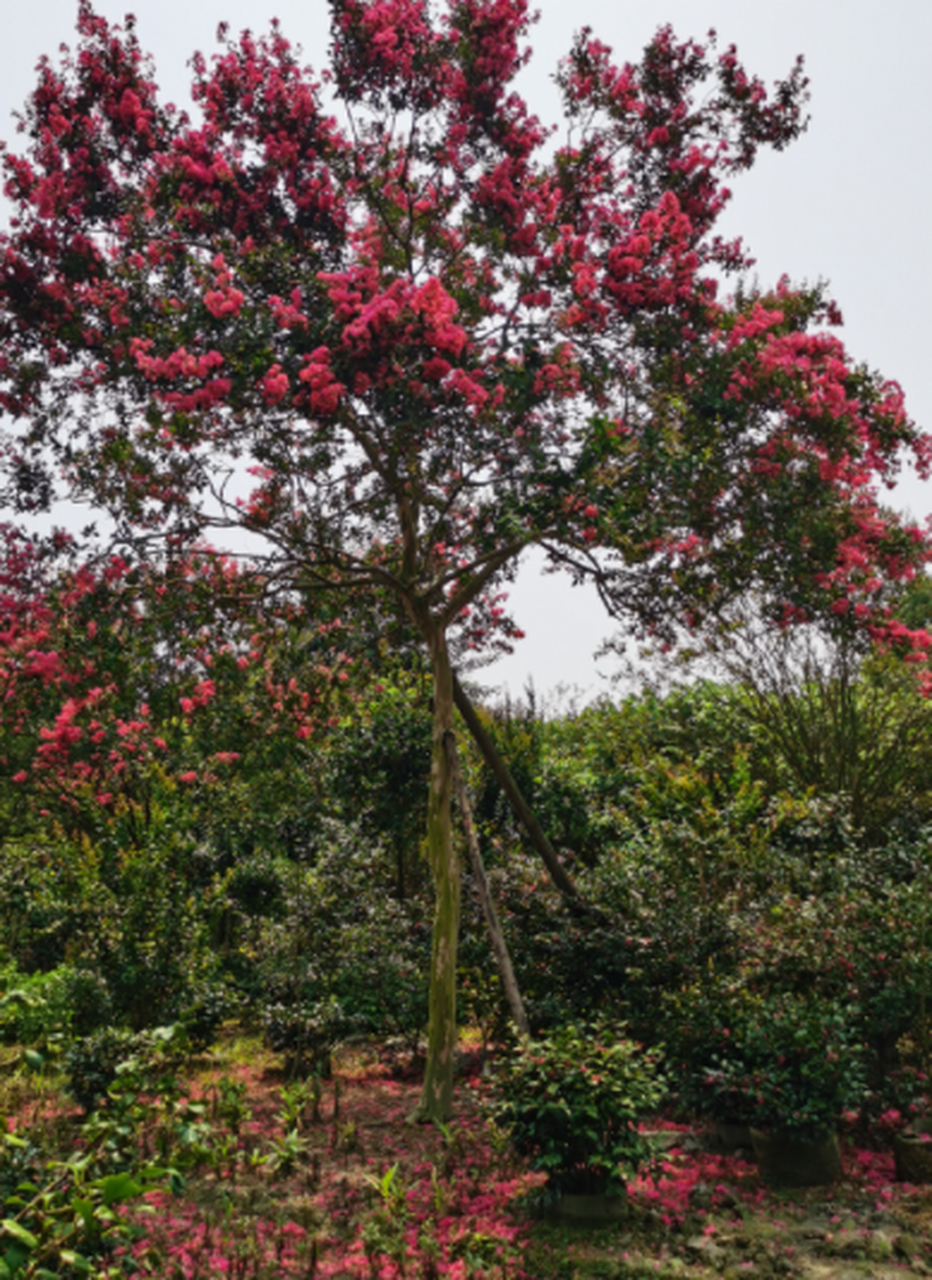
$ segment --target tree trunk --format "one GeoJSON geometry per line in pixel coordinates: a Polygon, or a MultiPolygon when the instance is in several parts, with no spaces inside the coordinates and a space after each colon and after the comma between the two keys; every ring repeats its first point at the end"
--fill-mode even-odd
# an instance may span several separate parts
{"type": "Polygon", "coordinates": [[[506,996],[514,1020],[520,1034],[526,1037],[529,1033],[529,1026],[520,991],[514,973],[506,943],[500,927],[486,877],[470,808],[458,760],[454,735],[450,732],[444,736],[449,765],[459,805],[469,853],[476,881],[477,889],[506,996]]]}
{"type": "Polygon", "coordinates": [[[429,996],[428,1046],[422,1099],[415,1115],[421,1121],[447,1121],[452,1111],[454,1054],[457,1036],[456,1017],[456,979],[461,880],[459,862],[453,845],[451,803],[452,779],[445,747],[445,735],[453,729],[453,678],[444,633],[437,631],[429,640],[434,682],[432,758],[428,812],[428,856],[435,888],[435,904],[429,996]]]}
{"type": "Polygon", "coordinates": [[[542,858],[555,885],[564,896],[575,903],[579,901],[579,895],[574,883],[561,864],[554,849],[516,784],[490,736],[486,731],[458,680],[454,674],[453,681],[455,704],[519,820],[524,826],[535,848],[542,858]]]}

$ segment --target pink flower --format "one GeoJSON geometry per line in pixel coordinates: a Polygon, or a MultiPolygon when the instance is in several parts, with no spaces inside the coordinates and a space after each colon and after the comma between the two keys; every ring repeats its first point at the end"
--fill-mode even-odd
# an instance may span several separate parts
{"type": "Polygon", "coordinates": [[[243,292],[228,286],[222,289],[213,290],[206,293],[204,301],[207,308],[215,318],[221,319],[228,315],[238,315],[245,298],[243,292]]]}
{"type": "Polygon", "coordinates": [[[273,364],[260,382],[260,386],[266,403],[272,405],[278,404],[287,396],[290,386],[287,374],[282,371],[280,364],[273,364]]]}
{"type": "Polygon", "coordinates": [[[311,411],[316,414],[327,416],[335,411],[345,390],[344,385],[336,380],[329,366],[330,353],[327,347],[320,347],[310,354],[298,375],[299,380],[308,386],[311,411]]]}

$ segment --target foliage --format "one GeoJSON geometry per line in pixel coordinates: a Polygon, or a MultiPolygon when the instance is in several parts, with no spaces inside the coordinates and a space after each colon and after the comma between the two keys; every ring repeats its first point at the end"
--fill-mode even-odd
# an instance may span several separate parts
{"type": "MultiPolygon", "coordinates": [[[[6,1198],[7,1215],[0,1224],[0,1275],[6,1280],[43,1280],[47,1277],[95,1274],[95,1263],[107,1263],[118,1247],[133,1239],[136,1233],[124,1220],[121,1210],[167,1176],[162,1168],[144,1167],[134,1171],[93,1176],[93,1157],[81,1151],[67,1159],[50,1162],[37,1183],[27,1182],[20,1186],[19,1193],[6,1198]]],[[[6,1145],[24,1141],[5,1134],[6,1145]]]]}
{"type": "MultiPolygon", "coordinates": [[[[919,656],[911,648],[905,655],[889,643],[869,653],[852,637],[833,635],[830,629],[813,626],[765,633],[746,623],[732,635],[721,661],[739,686],[735,708],[745,725],[754,771],[771,793],[786,789],[845,800],[854,826],[872,839],[882,835],[893,819],[916,829],[924,823],[932,784],[932,714],[926,697],[919,696],[912,661],[919,656]]],[[[911,637],[927,647],[932,638],[920,628],[911,637]]]]}
{"type": "Polygon", "coordinates": [[[0,969],[0,1038],[5,1043],[33,1044],[52,1034],[70,1028],[72,1017],[76,975],[71,966],[62,965],[46,973],[23,974],[14,965],[0,969]]]}
{"type": "Polygon", "coordinates": [[[89,1116],[100,1104],[106,1104],[111,1087],[128,1063],[138,1072],[143,1063],[151,1078],[148,1083],[167,1070],[166,1048],[174,1037],[174,1029],[158,1028],[152,1032],[133,1032],[126,1029],[110,1026],[78,1040],[69,1050],[64,1061],[69,1093],[89,1116]]]}
{"type": "Polygon", "coordinates": [[[158,1080],[164,1081],[164,1047],[169,1036],[147,1040],[148,1067],[141,1072],[139,1058],[126,1063],[127,1073],[120,1084],[114,1081],[107,1114],[86,1115],[79,1121],[66,1118],[60,1109],[61,1100],[49,1095],[51,1109],[40,1122],[38,1108],[29,1129],[12,1120],[5,1125],[0,1152],[0,1186],[4,1211],[0,1229],[0,1275],[35,1280],[48,1276],[111,1275],[110,1266],[140,1235],[130,1207],[143,1196],[177,1176],[172,1169],[154,1165],[141,1150],[140,1135],[157,1106],[158,1080]],[[143,1088],[149,1096],[144,1103],[139,1095],[143,1088]]]}
{"type": "Polygon", "coordinates": [[[374,848],[383,845],[394,863],[394,895],[400,900],[425,888],[425,870],[420,852],[427,820],[425,800],[430,752],[431,718],[429,710],[429,683],[424,673],[407,671],[400,665],[383,662],[379,666],[390,671],[371,680],[357,698],[351,712],[331,733],[320,763],[326,776],[320,787],[322,802],[331,816],[358,828],[361,837],[374,848]]]}
{"type": "Polygon", "coordinates": [[[806,1138],[823,1137],[836,1129],[845,1111],[858,1111],[866,1096],[866,1078],[862,1048],[857,1038],[857,1013],[841,1003],[784,993],[768,1000],[743,993],[726,1008],[728,1048],[708,1065],[704,1083],[722,1119],[746,1121],[759,1129],[777,1129],[806,1138]],[[730,1110],[738,1103],[738,1113],[730,1110]]]}
{"type": "Polygon", "coordinates": [[[305,1055],[310,1066],[325,1059],[334,1045],[351,1032],[405,1037],[416,1045],[426,1021],[426,972],[429,936],[424,904],[416,899],[399,900],[392,895],[394,869],[378,847],[372,847],[359,829],[329,822],[309,864],[293,866],[286,878],[282,909],[276,918],[263,921],[257,939],[258,958],[255,969],[257,1003],[271,1046],[300,1058],[305,1055]]]}
{"type": "Polygon", "coordinates": [[[503,1064],[496,1080],[497,1103],[494,1109],[495,1120],[509,1131],[515,1150],[530,1158],[531,1167],[546,1174],[552,1194],[604,1191],[613,1195],[624,1191],[625,1181],[651,1158],[650,1146],[637,1130],[640,1121],[656,1112],[665,1094],[665,1083],[658,1069],[658,1056],[625,1038],[621,1027],[607,1023],[559,1027],[547,1039],[523,1041],[503,1064]]]}
{"type": "Polygon", "coordinates": [[[52,824],[73,838],[106,839],[119,848],[132,849],[158,833],[173,809],[189,829],[216,832],[230,843],[238,839],[237,804],[246,777],[258,801],[249,815],[253,841],[283,833],[265,828],[268,813],[277,812],[280,827],[293,818],[304,789],[295,785],[307,762],[309,735],[337,708],[350,660],[340,649],[340,627],[323,614],[299,624],[273,601],[260,602],[261,585],[223,557],[202,549],[160,568],[114,555],[101,566],[75,566],[68,538],[57,555],[45,555],[3,526],[1,578],[5,579],[8,629],[0,635],[4,716],[0,724],[8,767],[8,808],[17,813],[15,797],[27,797],[44,836],[52,824]]]}

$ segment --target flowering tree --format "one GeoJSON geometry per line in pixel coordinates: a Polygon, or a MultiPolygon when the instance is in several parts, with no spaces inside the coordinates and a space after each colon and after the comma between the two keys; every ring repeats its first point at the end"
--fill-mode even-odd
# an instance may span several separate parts
{"type": "Polygon", "coordinates": [[[69,564],[67,544],[51,557],[9,525],[0,527],[0,761],[6,778],[0,795],[0,819],[5,829],[25,824],[25,807],[79,837],[117,826],[127,847],[143,848],[164,817],[165,801],[178,792],[207,800],[215,814],[232,770],[269,778],[286,762],[306,769],[311,741],[348,699],[343,692],[351,667],[342,645],[345,630],[337,619],[299,626],[262,596],[262,584],[224,557],[202,551],[161,566],[133,566],[116,554],[95,565],[69,564]]]}
{"type": "Polygon", "coordinates": [[[769,95],[728,49],[722,56],[661,29],[637,66],[615,67],[607,49],[583,31],[559,72],[569,139],[558,147],[509,85],[525,60],[525,0],[451,0],[438,18],[422,0],[334,0],[332,59],[325,95],[282,35],[226,37],[214,62],[194,59],[195,120],[162,105],[131,26],[111,27],[81,0],[78,49],[57,66],[44,62],[24,119],[26,153],[6,155],[6,189],[18,216],[0,244],[0,404],[13,424],[7,444],[11,497],[23,509],[48,502],[58,482],[112,513],[121,535],[179,546],[208,531],[248,530],[269,581],[392,602],[429,652],[435,687],[428,846],[437,899],[423,1115],[443,1118],[451,1108],[459,874],[450,831],[450,767],[444,744],[453,727],[453,662],[465,648],[506,643],[514,631],[499,598],[522,550],[535,543],[577,577],[592,575],[615,614],[652,629],[699,622],[748,589],[778,618],[798,616],[826,591],[841,611],[856,587],[871,613],[886,576],[906,575],[921,553],[921,536],[878,513],[872,483],[892,476],[898,450],[911,445],[925,466],[926,446],[905,414],[899,389],[852,365],[838,339],[819,327],[839,319],[819,289],[717,298],[717,281],[748,264],[740,244],[714,235],[729,174],[750,166],[760,144],[782,147],[800,133],[805,86],[799,67],[769,95]]]}

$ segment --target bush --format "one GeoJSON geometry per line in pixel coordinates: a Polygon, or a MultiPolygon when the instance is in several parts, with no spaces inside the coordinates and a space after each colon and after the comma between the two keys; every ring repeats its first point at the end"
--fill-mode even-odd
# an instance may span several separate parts
{"type": "Polygon", "coordinates": [[[221,1023],[236,1009],[238,1003],[233,992],[220,982],[205,981],[193,984],[179,1002],[176,1017],[176,1024],[188,1047],[195,1052],[204,1052],[212,1046],[221,1023]]]}
{"type": "Polygon", "coordinates": [[[82,967],[72,970],[66,985],[66,997],[70,1014],[69,1029],[72,1035],[80,1037],[89,1035],[109,1022],[113,1014],[112,998],[106,982],[102,975],[94,970],[82,967]]]}
{"type": "Polygon", "coordinates": [[[658,1068],[659,1054],[648,1053],[623,1035],[623,1028],[604,1023],[563,1027],[544,1040],[524,1040],[503,1064],[496,1081],[495,1120],[509,1131],[515,1151],[530,1158],[532,1168],[547,1174],[549,1192],[556,1198],[566,1193],[623,1193],[626,1179],[651,1159],[651,1148],[637,1128],[640,1120],[656,1112],[666,1093],[666,1083],[658,1068]]]}
{"type": "Polygon", "coordinates": [[[352,1031],[379,1036],[401,1036],[416,1043],[427,1020],[427,978],[430,950],[430,932],[425,905],[415,898],[400,902],[392,895],[391,870],[381,849],[365,839],[359,830],[331,822],[326,828],[327,841],[317,852],[313,867],[293,867],[284,891],[280,918],[263,921],[257,946],[260,956],[255,973],[255,1007],[272,1046],[293,1054],[303,1045],[330,1045],[352,1031]]]}
{"type": "Polygon", "coordinates": [[[21,971],[49,970],[61,964],[86,932],[94,913],[89,904],[93,894],[88,884],[95,878],[65,841],[42,843],[23,840],[0,841],[0,900],[4,903],[0,916],[0,949],[21,971]]]}
{"type": "Polygon", "coordinates": [[[65,1070],[68,1091],[86,1114],[91,1114],[116,1078],[118,1065],[132,1057],[141,1044],[140,1034],[119,1027],[108,1027],[76,1042],[65,1055],[65,1070]]]}
{"type": "Polygon", "coordinates": [[[338,1043],[352,1033],[362,1030],[362,1019],[350,1017],[334,998],[313,1003],[297,1001],[270,1001],[262,1009],[262,1024],[266,1042],[272,1050],[285,1055],[289,1066],[288,1074],[300,1076],[313,1073],[329,1079],[331,1053],[338,1043]]]}
{"type": "Polygon", "coordinates": [[[116,1092],[108,1099],[108,1093],[118,1078],[124,1076],[132,1085],[130,1093],[154,1094],[165,1084],[174,1083],[173,1073],[192,1048],[183,1027],[173,1025],[153,1028],[138,1032],[118,1027],[107,1027],[74,1043],[65,1056],[65,1070],[68,1091],[88,1116],[99,1105],[114,1102],[118,1109],[126,1105],[116,1092]]]}
{"type": "Polygon", "coordinates": [[[70,965],[62,965],[46,973],[24,974],[14,966],[0,970],[0,1039],[7,1043],[34,1044],[44,1040],[51,1034],[70,1030],[72,1018],[72,993],[76,975],[70,965]]]}
{"type": "Polygon", "coordinates": [[[740,1114],[727,1117],[745,1121],[759,1129],[781,1130],[803,1139],[822,1138],[834,1132],[844,1112],[861,1108],[867,1093],[863,1050],[858,1038],[858,1010],[839,1002],[782,994],[766,1001],[741,990],[732,1009],[732,1025],[728,1028],[730,1051],[709,1064],[703,1081],[715,1111],[720,1103],[740,1104],[740,1114]]]}

